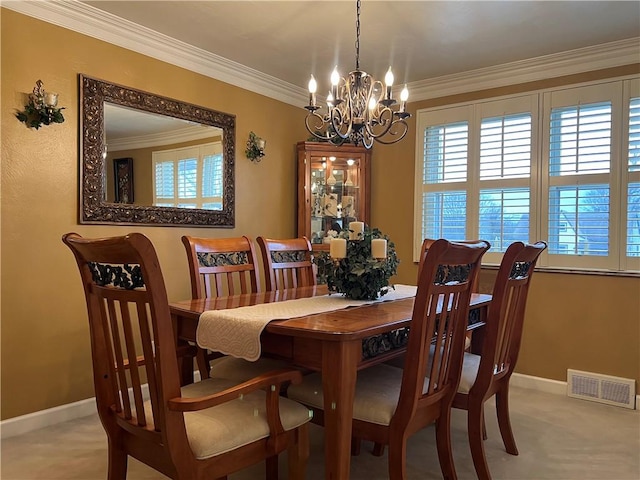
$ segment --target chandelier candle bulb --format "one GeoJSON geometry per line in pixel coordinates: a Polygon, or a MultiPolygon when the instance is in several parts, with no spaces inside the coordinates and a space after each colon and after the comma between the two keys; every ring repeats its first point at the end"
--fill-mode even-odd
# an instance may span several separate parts
{"type": "Polygon", "coordinates": [[[392,88],[394,80],[394,77],[390,66],[385,76],[386,92],[386,99],[391,99],[392,97],[392,88]]]}
{"type": "Polygon", "coordinates": [[[336,66],[333,71],[331,75],[331,79],[332,91],[331,89],[332,96],[334,100],[338,100],[338,87],[340,79],[340,75],[339,74],[336,66]]]}
{"type": "Polygon", "coordinates": [[[387,257],[387,239],[371,239],[371,254],[373,258],[379,259],[383,259],[387,257]]]}
{"type": "Polygon", "coordinates": [[[308,85],[310,96],[309,98],[310,106],[315,107],[316,105],[316,99],[317,83],[312,74],[308,85]]]}
{"type": "Polygon", "coordinates": [[[405,112],[406,104],[407,99],[408,101],[408,89],[406,85],[405,83],[405,85],[401,92],[400,98],[401,102],[399,111],[401,112],[405,112]]]}
{"type": "Polygon", "coordinates": [[[349,238],[350,236],[350,240],[358,240],[362,239],[364,231],[364,222],[353,221],[355,222],[349,222],[349,227],[350,233],[349,238]]]}
{"type": "Polygon", "coordinates": [[[347,248],[347,244],[346,239],[342,238],[332,238],[330,245],[330,257],[336,259],[341,259],[346,257],[347,248]]]}

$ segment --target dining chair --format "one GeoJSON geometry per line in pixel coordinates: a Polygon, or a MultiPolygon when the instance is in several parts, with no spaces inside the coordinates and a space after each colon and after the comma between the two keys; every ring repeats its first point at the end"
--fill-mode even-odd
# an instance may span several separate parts
{"type": "MultiPolygon", "coordinates": [[[[420,277],[420,273],[427,253],[429,249],[438,239],[425,238],[422,242],[418,266],[418,278],[420,277]]],[[[405,354],[390,360],[384,363],[395,367],[403,368],[406,360],[406,351],[405,354]]],[[[361,448],[361,440],[355,437],[352,440],[352,455],[359,455],[361,448]]],[[[375,443],[372,450],[373,456],[382,456],[384,453],[385,446],[379,443],[375,443]]],[[[472,340],[472,331],[465,332],[464,346],[464,350],[468,351],[471,346],[472,340]]],[[[474,277],[471,283],[471,293],[477,292],[477,287],[479,280],[480,268],[478,268],[474,277]]],[[[465,243],[474,244],[481,240],[468,240],[466,241],[458,241],[457,243],[465,243]]],[[[456,271],[451,273],[453,279],[455,279],[456,271]]]]}
{"type": "Polygon", "coordinates": [[[496,408],[499,428],[507,453],[518,456],[518,452],[510,422],[508,402],[509,390],[509,382],[518,358],[522,334],[525,310],[531,280],[538,257],[548,247],[544,241],[531,244],[515,242],[507,248],[498,270],[484,328],[481,351],[480,355],[464,352],[463,366],[459,388],[453,402],[453,407],[467,410],[469,443],[476,472],[480,480],[491,479],[484,449],[483,439],[487,437],[484,419],[484,403],[495,394],[496,408]]]}
{"type": "Polygon", "coordinates": [[[308,432],[309,410],[298,403],[278,396],[283,383],[300,381],[301,374],[294,370],[273,371],[240,384],[224,379],[210,378],[181,388],[176,345],[164,281],[155,250],[149,239],[138,233],[113,238],[87,239],[70,232],[61,239],[73,252],[80,272],[87,305],[97,410],[108,439],[108,480],[126,479],[128,456],[133,457],[173,479],[226,479],[228,474],[265,460],[267,478],[277,480],[278,454],[287,449],[290,478],[303,479],[308,455],[308,432]]]}
{"type": "Polygon", "coordinates": [[[260,292],[260,279],[258,275],[257,258],[252,241],[246,236],[230,238],[208,238],[188,236],[184,235],[181,239],[185,247],[188,259],[192,294],[192,299],[197,299],[260,292]]]}
{"type": "MultiPolygon", "coordinates": [[[[257,257],[253,243],[247,236],[228,238],[210,238],[183,236],[181,239],[186,251],[190,275],[192,298],[197,299],[256,293],[262,291],[258,271],[257,257]]],[[[235,380],[241,382],[276,368],[284,368],[288,365],[281,361],[264,357],[255,362],[229,356],[197,347],[196,361],[202,378],[209,378],[211,369],[215,369],[216,376],[235,380]]]]}
{"type": "MultiPolygon", "coordinates": [[[[452,242],[442,239],[433,243],[424,259],[420,274],[411,322],[404,369],[382,364],[360,370],[357,376],[353,406],[352,433],[354,437],[389,446],[388,467],[389,478],[393,480],[406,478],[406,449],[409,436],[433,422],[436,426],[436,443],[441,470],[446,479],[456,479],[451,444],[450,421],[451,404],[459,382],[472,281],[480,264],[480,259],[490,245],[483,241],[465,244],[452,242]],[[428,364],[429,353],[432,348],[435,353],[433,361],[428,364]],[[452,281],[449,274],[455,271],[457,279],[452,281]]],[[[311,407],[314,412],[314,421],[322,423],[324,413],[322,379],[318,372],[304,377],[302,383],[288,387],[288,397],[311,407]]]]}
{"type": "Polygon", "coordinates": [[[256,241],[260,247],[265,275],[266,291],[270,291],[307,286],[313,286],[317,284],[316,267],[312,260],[312,247],[306,236],[290,239],[271,239],[259,236],[256,241]]]}

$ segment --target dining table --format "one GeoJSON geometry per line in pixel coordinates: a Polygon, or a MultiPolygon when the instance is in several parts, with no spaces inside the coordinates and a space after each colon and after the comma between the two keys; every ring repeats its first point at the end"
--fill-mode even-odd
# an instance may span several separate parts
{"type": "MultiPolygon", "coordinates": [[[[325,479],[348,479],[350,471],[352,413],[357,371],[400,356],[405,352],[415,297],[387,300],[383,297],[374,302],[325,312],[271,320],[265,325],[259,338],[261,355],[285,360],[295,367],[321,372],[324,396],[324,425],[325,479]]],[[[326,284],[285,290],[171,302],[170,307],[176,340],[180,347],[196,341],[199,322],[203,313],[215,310],[227,310],[264,304],[324,296],[329,294],[326,284]]],[[[468,330],[476,330],[484,325],[491,295],[473,293],[470,300],[468,330]]],[[[184,361],[182,369],[182,380],[185,384],[193,381],[193,363],[184,361]]],[[[334,293],[331,297],[340,296],[334,293]]]]}

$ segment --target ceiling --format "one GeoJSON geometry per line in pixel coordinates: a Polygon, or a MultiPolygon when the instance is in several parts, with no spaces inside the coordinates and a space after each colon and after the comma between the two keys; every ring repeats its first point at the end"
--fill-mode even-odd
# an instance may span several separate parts
{"type": "MultiPolygon", "coordinates": [[[[631,1],[387,1],[363,0],[361,11],[360,68],[381,80],[389,66],[393,66],[397,85],[500,65],[640,36],[640,2],[631,1]]],[[[294,85],[306,88],[310,74],[315,74],[320,89],[328,89],[330,72],[336,64],[343,75],[355,68],[356,1],[316,1],[89,1],[85,4],[294,85]]]]}
{"type": "MultiPolygon", "coordinates": [[[[410,102],[626,65],[640,63],[640,1],[391,1],[363,0],[361,8],[360,68],[381,81],[390,65],[394,68],[396,94],[405,82],[409,85],[410,102]]],[[[336,64],[343,76],[355,68],[356,0],[222,1],[96,1],[52,0],[46,1],[2,0],[2,6],[113,44],[296,106],[303,106],[308,100],[307,85],[311,73],[317,78],[319,102],[329,88],[329,75],[336,64]]]]}

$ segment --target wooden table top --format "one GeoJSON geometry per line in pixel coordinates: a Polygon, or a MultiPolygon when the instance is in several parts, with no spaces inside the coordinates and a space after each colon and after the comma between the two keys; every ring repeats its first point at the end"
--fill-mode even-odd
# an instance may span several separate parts
{"type": "MultiPolygon", "coordinates": [[[[266,328],[267,332],[282,335],[343,341],[363,338],[407,326],[412,317],[414,298],[386,301],[381,301],[356,307],[351,307],[329,312],[270,322],[266,328]]],[[[205,311],[233,308],[324,295],[328,293],[326,285],[303,287],[277,292],[266,292],[204,299],[170,302],[171,312],[183,318],[195,320],[205,311]]],[[[473,293],[470,304],[473,309],[490,303],[491,295],[473,293]]]]}

